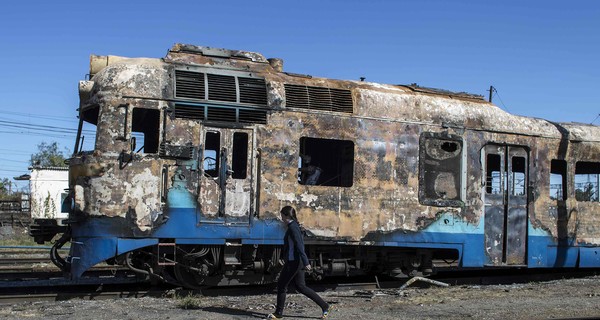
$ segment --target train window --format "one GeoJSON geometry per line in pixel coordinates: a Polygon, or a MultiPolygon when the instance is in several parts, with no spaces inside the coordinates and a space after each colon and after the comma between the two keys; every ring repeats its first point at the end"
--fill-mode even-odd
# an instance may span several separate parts
{"type": "Polygon", "coordinates": [[[443,135],[434,133],[422,133],[420,141],[420,160],[419,183],[419,199],[422,204],[440,206],[457,206],[461,205],[462,173],[462,141],[460,137],[456,136],[443,135]]]}
{"type": "Polygon", "coordinates": [[[219,158],[220,144],[220,132],[206,132],[205,136],[205,140],[203,156],[203,162],[202,164],[205,175],[212,177],[218,177],[219,165],[220,156],[219,158]]]}
{"type": "Polygon", "coordinates": [[[244,132],[235,132],[233,136],[232,163],[232,171],[233,169],[232,178],[235,179],[245,179],[247,175],[248,157],[248,134],[244,132]]]}
{"type": "Polygon", "coordinates": [[[512,157],[512,180],[511,184],[512,194],[516,196],[525,195],[526,176],[525,175],[525,157],[520,157],[514,156],[516,157],[512,157]]]}
{"type": "Polygon", "coordinates": [[[349,187],[353,185],[354,153],[354,142],[346,140],[325,139],[302,137],[300,140],[300,158],[298,166],[298,182],[303,185],[311,185],[332,186],[349,187]]]}
{"type": "Polygon", "coordinates": [[[497,154],[487,154],[486,163],[486,194],[502,194],[501,166],[501,156],[497,154]]]}
{"type": "Polygon", "coordinates": [[[81,111],[80,120],[81,132],[78,136],[76,141],[76,145],[74,151],[75,153],[79,152],[83,150],[93,150],[94,148],[95,137],[97,128],[96,127],[98,122],[99,116],[99,105],[93,105],[95,106],[88,107],[81,111]]]}
{"type": "Polygon", "coordinates": [[[565,160],[551,160],[550,186],[550,199],[555,200],[561,201],[566,199],[567,192],[566,191],[566,176],[567,168],[565,160]]]}
{"type": "Polygon", "coordinates": [[[154,109],[134,108],[132,116],[132,136],[136,138],[136,144],[141,147],[134,151],[139,151],[143,150],[144,153],[157,153],[159,144],[159,127],[160,111],[154,109]]]}
{"type": "Polygon", "coordinates": [[[61,198],[61,202],[60,200],[61,206],[61,213],[69,213],[71,208],[71,201],[65,201],[67,198],[69,193],[63,192],[60,194],[61,198]]]}
{"type": "Polygon", "coordinates": [[[575,174],[575,195],[577,201],[599,201],[599,190],[600,168],[600,162],[587,162],[581,161],[576,163],[575,174]]]}

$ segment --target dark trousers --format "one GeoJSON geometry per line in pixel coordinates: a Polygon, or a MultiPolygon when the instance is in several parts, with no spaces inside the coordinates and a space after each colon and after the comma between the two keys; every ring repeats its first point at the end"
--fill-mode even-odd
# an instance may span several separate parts
{"type": "Polygon", "coordinates": [[[297,291],[309,298],[319,305],[323,311],[327,310],[329,306],[316,292],[306,286],[305,281],[305,273],[299,261],[287,261],[282,270],[279,277],[277,289],[277,304],[275,313],[282,316],[285,303],[288,285],[293,281],[297,291]]]}

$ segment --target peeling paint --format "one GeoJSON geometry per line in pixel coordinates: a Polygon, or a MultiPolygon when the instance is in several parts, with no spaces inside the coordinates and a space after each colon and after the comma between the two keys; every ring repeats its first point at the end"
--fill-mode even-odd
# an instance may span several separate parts
{"type": "MultiPolygon", "coordinates": [[[[281,207],[291,204],[297,207],[304,226],[314,234],[325,237],[343,237],[357,241],[376,234],[422,232],[435,225],[450,228],[444,221],[451,215],[452,226],[463,225],[484,228],[486,204],[491,198],[486,192],[486,146],[519,146],[527,155],[527,192],[521,205],[527,226],[557,242],[571,238],[582,244],[600,244],[599,204],[576,201],[570,177],[567,199],[559,204],[549,196],[550,175],[549,164],[552,159],[566,160],[570,176],[577,161],[600,161],[600,130],[597,126],[553,123],[545,120],[512,115],[477,97],[417,89],[413,87],[327,79],[282,73],[274,69],[261,54],[176,44],[164,59],[106,59],[82,93],[81,110],[83,118],[97,122],[97,139],[94,153],[76,154],[71,163],[71,183],[78,215],[82,217],[120,217],[129,221],[133,234],[147,234],[156,229],[163,216],[167,218],[171,209],[193,204],[200,221],[224,219],[229,222],[247,223],[252,219],[268,220],[277,219],[281,207]],[[265,79],[266,105],[211,99],[174,97],[175,69],[206,74],[265,79]],[[285,84],[349,91],[352,98],[352,113],[292,106],[286,96],[285,84]],[[327,143],[335,144],[336,154],[342,164],[341,150],[351,153],[351,165],[332,164],[319,153],[311,155],[325,180],[338,179],[338,184],[323,180],[315,185],[299,183],[299,160],[310,147],[306,139],[328,140],[312,149],[324,153],[331,152],[327,143]],[[131,122],[135,108],[151,109],[158,122],[156,152],[131,150],[132,131],[142,130],[131,122]],[[219,132],[221,139],[214,155],[223,171],[209,173],[204,164],[207,151],[206,132],[219,132]],[[244,156],[233,154],[235,132],[249,134],[244,156]],[[266,113],[266,124],[235,118],[247,112],[253,120],[255,110],[266,113]],[[236,180],[233,168],[240,157],[245,159],[247,175],[236,180]],[[192,115],[181,116],[178,103],[186,106],[192,115]],[[217,119],[210,121],[200,117],[215,111],[217,119]],[[86,114],[98,107],[97,120],[86,114]],[[432,168],[439,170],[430,176],[421,173],[432,168]],[[166,154],[167,146],[180,153],[166,154]],[[423,193],[424,186],[431,187],[431,192],[423,193]]],[[[490,233],[490,250],[503,245],[490,233]]]]}

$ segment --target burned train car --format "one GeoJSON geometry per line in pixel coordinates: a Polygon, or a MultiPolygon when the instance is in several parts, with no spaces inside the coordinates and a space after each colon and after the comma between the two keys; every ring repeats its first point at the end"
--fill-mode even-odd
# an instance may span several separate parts
{"type": "Polygon", "coordinates": [[[57,264],[75,278],[92,266],[103,261],[122,264],[141,274],[191,287],[195,286],[274,281],[278,268],[284,228],[277,219],[284,205],[295,206],[306,233],[305,239],[315,278],[332,275],[387,274],[394,276],[428,274],[447,264],[464,268],[509,267],[600,267],[600,242],[598,184],[600,173],[600,127],[590,125],[559,123],[508,114],[479,96],[420,87],[327,79],[285,72],[282,59],[266,59],[259,53],[177,44],[162,59],[91,56],[90,80],[80,82],[80,121],[97,127],[94,150],[80,150],[80,134],[70,164],[70,229],[55,245],[52,256],[57,264]],[[70,254],[64,259],[59,256],[57,249],[70,240],[70,254]]]}

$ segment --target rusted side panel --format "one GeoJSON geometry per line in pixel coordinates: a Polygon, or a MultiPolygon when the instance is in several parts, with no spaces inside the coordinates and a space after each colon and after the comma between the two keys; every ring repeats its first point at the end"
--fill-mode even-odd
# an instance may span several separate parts
{"type": "MultiPolygon", "coordinates": [[[[259,131],[258,142],[269,142],[260,146],[262,157],[262,177],[261,212],[264,217],[274,217],[282,205],[293,202],[299,209],[299,213],[305,226],[315,233],[324,236],[339,236],[357,239],[374,230],[391,231],[399,229],[415,231],[427,227],[440,211],[454,211],[461,215],[461,208],[433,208],[419,204],[418,196],[418,155],[420,126],[388,121],[303,113],[274,114],[270,120],[270,127],[259,131]],[[350,187],[303,186],[296,182],[300,138],[304,136],[353,141],[355,150],[354,169],[354,184],[350,187]]],[[[478,218],[471,216],[474,223],[478,218]]]]}
{"type": "MultiPolygon", "coordinates": [[[[573,204],[573,209],[569,211],[571,218],[575,213],[577,223],[576,227],[577,241],[580,245],[592,244],[596,245],[600,244],[600,202],[594,201],[579,201],[575,194],[575,187],[568,193],[571,197],[570,203],[573,204]]],[[[578,161],[591,162],[600,162],[600,144],[596,143],[582,142],[578,142],[573,145],[573,153],[571,169],[572,177],[575,177],[575,169],[578,161]]],[[[573,180],[573,185],[576,183],[573,180]]]]}
{"type": "Polygon", "coordinates": [[[128,168],[120,169],[116,166],[111,166],[102,176],[88,177],[81,176],[77,178],[75,186],[75,205],[78,210],[92,216],[122,217],[128,219],[133,231],[150,231],[158,215],[162,213],[160,203],[160,185],[161,169],[158,162],[151,160],[141,160],[128,168]]]}

